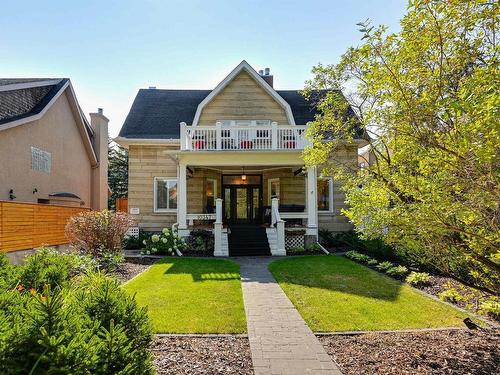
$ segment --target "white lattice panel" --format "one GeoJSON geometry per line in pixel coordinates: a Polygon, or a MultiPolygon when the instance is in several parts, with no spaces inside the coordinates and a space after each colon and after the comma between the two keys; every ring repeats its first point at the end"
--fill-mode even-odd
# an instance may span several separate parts
{"type": "Polygon", "coordinates": [[[126,236],[129,237],[138,237],[139,235],[139,227],[130,227],[126,233],[126,236]]]}
{"type": "Polygon", "coordinates": [[[287,250],[293,248],[300,247],[304,247],[304,236],[302,235],[286,235],[285,238],[285,247],[287,250]]]}

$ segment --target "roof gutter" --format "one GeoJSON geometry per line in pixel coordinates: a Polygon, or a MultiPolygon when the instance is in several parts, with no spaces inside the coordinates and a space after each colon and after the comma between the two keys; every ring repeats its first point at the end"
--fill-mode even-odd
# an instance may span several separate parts
{"type": "Polygon", "coordinates": [[[155,138],[130,138],[118,136],[112,140],[126,149],[131,145],[180,145],[180,139],[161,139],[155,138]]]}

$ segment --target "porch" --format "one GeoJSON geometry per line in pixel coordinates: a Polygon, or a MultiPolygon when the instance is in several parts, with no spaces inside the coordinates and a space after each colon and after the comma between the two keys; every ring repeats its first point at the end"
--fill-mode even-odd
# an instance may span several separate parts
{"type": "MultiPolygon", "coordinates": [[[[256,228],[254,233],[247,234],[245,242],[250,242],[263,231],[267,237],[266,245],[272,255],[285,255],[287,242],[285,232],[301,236],[302,244],[316,241],[318,232],[317,187],[317,176],[315,168],[304,169],[303,165],[298,164],[285,166],[275,165],[248,165],[239,167],[219,165],[215,166],[186,165],[180,164],[176,189],[178,206],[177,211],[178,230],[181,235],[186,236],[194,229],[212,230],[215,238],[215,255],[224,256],[230,255],[230,237],[235,228],[256,228]]],[[[299,241],[295,246],[301,246],[299,241]]]]}

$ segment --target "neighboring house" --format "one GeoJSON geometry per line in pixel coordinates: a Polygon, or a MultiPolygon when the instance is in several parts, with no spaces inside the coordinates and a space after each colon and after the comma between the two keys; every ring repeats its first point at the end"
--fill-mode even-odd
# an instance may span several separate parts
{"type": "Polygon", "coordinates": [[[101,109],[96,113],[90,113],[91,125],[86,119],[79,106],[69,78],[62,79],[0,79],[0,200],[7,201],[52,204],[81,207],[87,207],[98,210],[107,208],[108,189],[107,180],[108,119],[104,116],[101,109]]]}
{"type": "Polygon", "coordinates": [[[367,145],[359,149],[358,154],[358,164],[361,169],[366,168],[367,168],[375,163],[375,155],[370,145],[367,145]]]}
{"type": "MultiPolygon", "coordinates": [[[[350,222],[339,212],[344,205],[344,195],[339,188],[339,183],[328,177],[319,179],[316,168],[305,168],[301,152],[307,143],[303,135],[308,122],[314,119],[316,110],[313,102],[309,102],[296,90],[275,90],[269,70],[257,72],[244,60],[213,90],[175,90],[143,89],[139,91],[116,141],[129,150],[129,179],[128,202],[129,212],[136,216],[140,228],[151,232],[176,224],[181,235],[187,236],[194,227],[214,229],[216,255],[245,255],[269,253],[282,256],[286,248],[316,241],[319,227],[335,231],[346,231],[352,228],[350,222]]],[[[356,168],[358,142],[347,144],[339,156],[356,168]]],[[[317,91],[312,96],[323,96],[325,91],[317,91]]]]}

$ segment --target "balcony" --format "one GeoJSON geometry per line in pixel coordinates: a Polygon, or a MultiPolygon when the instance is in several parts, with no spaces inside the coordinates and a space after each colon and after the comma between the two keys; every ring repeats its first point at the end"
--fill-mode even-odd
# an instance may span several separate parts
{"type": "Polygon", "coordinates": [[[260,125],[258,121],[248,121],[249,125],[243,125],[223,124],[218,121],[216,125],[208,126],[191,126],[181,123],[181,150],[194,151],[245,151],[256,150],[260,151],[275,150],[302,150],[307,144],[307,139],[303,136],[307,126],[281,126],[274,122],[269,125],[260,125]]]}

